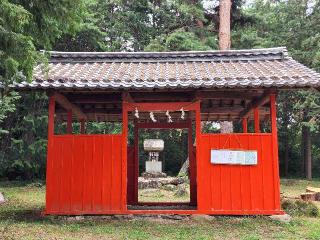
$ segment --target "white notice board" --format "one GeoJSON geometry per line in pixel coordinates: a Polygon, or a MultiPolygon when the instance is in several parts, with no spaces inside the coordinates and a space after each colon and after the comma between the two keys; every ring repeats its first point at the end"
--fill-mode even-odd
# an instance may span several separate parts
{"type": "Polygon", "coordinates": [[[214,164],[224,164],[243,165],[257,165],[257,151],[251,150],[253,151],[229,150],[225,149],[223,150],[211,150],[211,163],[214,164]]]}

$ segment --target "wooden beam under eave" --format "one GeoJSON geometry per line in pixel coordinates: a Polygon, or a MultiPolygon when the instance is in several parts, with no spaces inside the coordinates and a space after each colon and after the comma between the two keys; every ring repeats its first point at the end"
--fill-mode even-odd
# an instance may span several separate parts
{"type": "Polygon", "coordinates": [[[242,91],[236,91],[236,90],[233,92],[228,91],[224,91],[220,90],[222,91],[196,91],[195,94],[195,98],[198,99],[204,100],[209,99],[237,99],[250,100],[254,98],[255,97],[259,96],[259,92],[254,92],[246,91],[248,92],[242,91]]]}
{"type": "Polygon", "coordinates": [[[63,95],[57,92],[56,92],[52,95],[54,95],[55,99],[56,102],[66,110],[68,111],[72,111],[73,114],[80,120],[87,120],[87,116],[83,112],[78,106],[72,103],[63,95]]]}
{"type": "Polygon", "coordinates": [[[132,97],[130,93],[126,91],[124,92],[122,92],[122,101],[125,102],[132,102],[130,103],[135,102],[132,97]]]}
{"type": "Polygon", "coordinates": [[[274,93],[274,91],[270,90],[266,90],[261,96],[254,99],[249,103],[247,104],[246,108],[242,111],[240,112],[239,117],[240,119],[247,118],[252,110],[255,108],[262,106],[268,102],[270,101],[270,94],[274,93]]]}

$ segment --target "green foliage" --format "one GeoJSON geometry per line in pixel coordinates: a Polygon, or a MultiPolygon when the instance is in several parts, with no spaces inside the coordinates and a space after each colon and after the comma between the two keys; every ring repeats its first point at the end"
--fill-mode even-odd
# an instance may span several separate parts
{"type": "Polygon", "coordinates": [[[2,129],[1,128],[1,124],[5,119],[8,114],[9,113],[13,113],[15,110],[15,102],[20,98],[18,94],[15,92],[11,92],[7,95],[4,95],[0,96],[0,137],[2,133],[6,133],[8,132],[2,129]]]}
{"type": "Polygon", "coordinates": [[[207,50],[210,48],[206,46],[198,39],[197,38],[195,34],[191,32],[186,32],[178,30],[171,34],[170,34],[166,40],[166,45],[168,50],[186,51],[187,50],[207,50]]]}
{"type": "Polygon", "coordinates": [[[0,177],[7,177],[11,179],[18,178],[26,179],[37,178],[43,178],[45,175],[45,163],[46,155],[47,133],[46,129],[47,127],[47,98],[44,94],[34,93],[28,93],[26,94],[21,94],[21,99],[16,98],[16,112],[11,112],[1,126],[6,130],[6,134],[0,135],[0,162],[1,166],[0,171],[0,177]],[[27,108],[24,106],[30,106],[27,108]]]}
{"type": "Polygon", "coordinates": [[[170,34],[166,37],[165,36],[161,36],[153,41],[145,48],[145,51],[177,51],[198,50],[210,50],[210,47],[201,42],[201,40],[192,32],[187,32],[183,30],[179,29],[178,30],[170,34]]]}
{"type": "MultiPolygon", "coordinates": [[[[8,85],[14,81],[30,81],[34,64],[38,61],[46,61],[46,57],[37,53],[39,49],[70,51],[167,51],[202,50],[217,49],[217,38],[219,1],[169,0],[158,1],[154,0],[83,0],[45,1],[1,0],[0,8],[0,86],[3,90],[0,100],[0,157],[1,165],[0,176],[19,177],[23,178],[44,177],[45,167],[47,120],[47,98],[41,94],[22,94],[21,100],[16,93],[8,92],[8,85]],[[210,3],[213,7],[206,7],[210,3]]],[[[245,3],[241,0],[232,0],[232,48],[238,49],[283,46],[287,46],[291,56],[311,68],[320,71],[320,1],[289,0],[271,1],[256,0],[245,3]]],[[[301,127],[306,126],[312,130],[312,153],[315,170],[319,168],[320,150],[319,130],[320,98],[318,90],[280,93],[278,97],[278,121],[280,158],[282,171],[287,148],[290,162],[289,167],[289,174],[298,174],[301,168],[301,127]]],[[[173,130],[170,136],[160,136],[170,143],[166,156],[184,161],[186,157],[178,146],[179,139],[173,130]]],[[[120,124],[90,122],[87,127],[88,133],[118,133],[122,130],[120,124]]],[[[216,132],[215,126],[207,122],[203,127],[207,132],[216,132]]],[[[59,124],[57,131],[65,132],[65,124],[59,124]]],[[[74,132],[79,134],[80,128],[79,124],[74,124],[74,132]]],[[[144,137],[151,137],[152,133],[145,133],[144,137]]],[[[171,171],[176,174],[178,166],[171,171]]]]}

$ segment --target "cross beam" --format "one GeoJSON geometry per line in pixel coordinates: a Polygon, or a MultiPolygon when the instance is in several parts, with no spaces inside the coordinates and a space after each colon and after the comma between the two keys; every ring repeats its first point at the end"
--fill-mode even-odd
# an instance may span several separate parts
{"type": "Polygon", "coordinates": [[[72,111],[76,116],[79,120],[86,120],[87,118],[86,114],[84,114],[82,110],[76,105],[72,103],[63,95],[57,92],[56,91],[53,95],[56,102],[60,105],[65,109],[68,111],[72,111]]]}
{"type": "Polygon", "coordinates": [[[249,103],[248,103],[246,108],[242,111],[240,112],[239,117],[240,119],[247,118],[252,110],[255,108],[262,106],[268,102],[269,102],[270,98],[270,94],[275,92],[271,90],[266,90],[261,96],[254,99],[249,103]]]}

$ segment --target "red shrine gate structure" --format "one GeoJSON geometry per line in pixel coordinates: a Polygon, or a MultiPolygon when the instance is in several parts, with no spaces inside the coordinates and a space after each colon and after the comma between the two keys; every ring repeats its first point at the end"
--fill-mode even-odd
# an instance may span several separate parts
{"type": "Polygon", "coordinates": [[[316,87],[320,87],[320,75],[290,58],[285,48],[266,49],[192,52],[134,52],[130,53],[70,52],[50,52],[49,70],[41,63],[35,68],[32,82],[15,83],[13,88],[20,90],[46,91],[49,97],[48,142],[45,214],[57,215],[112,214],[181,214],[242,215],[261,215],[282,214],[280,202],[276,108],[276,96],[279,90],[316,87]],[[152,208],[152,203],[145,203],[149,209],[134,208],[139,204],[137,197],[138,162],[137,153],[137,133],[139,128],[182,128],[189,129],[189,144],[191,197],[189,202],[182,208],[173,205],[169,208],[161,207],[152,208]],[[85,132],[91,122],[110,122],[122,127],[118,134],[93,134],[85,132]],[[233,121],[235,131],[231,133],[206,133],[202,128],[203,123],[218,122],[233,121]],[[129,143],[129,126],[133,126],[136,141],[129,143]],[[67,126],[64,134],[58,134],[65,121],[67,126]],[[252,153],[249,164],[245,155],[248,151],[252,153]],[[172,122],[168,122],[166,111],[171,113],[172,122]],[[190,131],[194,133],[195,147],[192,139],[190,131]],[[149,117],[151,111],[154,115],[155,121],[149,117]],[[139,118],[134,115],[138,110],[139,118]]]}

